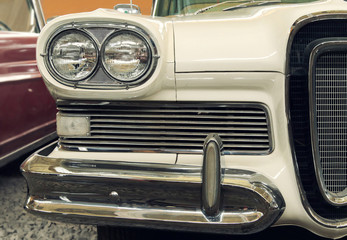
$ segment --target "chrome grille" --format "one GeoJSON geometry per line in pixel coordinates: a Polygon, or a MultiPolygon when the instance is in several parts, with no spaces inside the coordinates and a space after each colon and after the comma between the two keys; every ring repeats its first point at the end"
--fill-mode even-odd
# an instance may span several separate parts
{"type": "Polygon", "coordinates": [[[102,104],[94,103],[73,103],[61,102],[57,104],[61,113],[72,115],[86,116],[90,117],[91,128],[89,136],[79,137],[60,137],[60,145],[65,149],[73,150],[106,151],[131,151],[191,153],[202,153],[203,141],[209,133],[218,133],[222,139],[224,146],[224,154],[268,154],[272,149],[268,115],[265,107],[259,104],[190,103],[185,103],[131,102],[123,102],[102,104]]]}
{"type": "Polygon", "coordinates": [[[333,193],[339,193],[345,190],[347,186],[347,52],[326,52],[319,56],[316,62],[315,75],[316,120],[317,135],[320,163],[324,181],[327,190],[333,193]]]}
{"type": "Polygon", "coordinates": [[[288,115],[290,123],[290,131],[293,155],[295,156],[295,164],[297,164],[297,173],[300,177],[300,181],[302,185],[302,192],[305,199],[305,206],[320,217],[332,220],[338,224],[344,221],[347,217],[347,206],[341,207],[337,207],[328,203],[325,197],[326,194],[321,192],[321,184],[317,181],[315,163],[312,150],[311,125],[310,111],[311,109],[310,100],[316,98],[309,96],[309,89],[311,89],[307,72],[309,55],[312,51],[305,51],[311,46],[313,42],[320,39],[333,38],[347,38],[347,21],[345,17],[335,19],[336,15],[329,19],[325,16],[321,19],[315,16],[302,22],[291,31],[291,36],[288,44],[290,47],[290,58],[287,59],[288,67],[286,72],[287,78],[288,109],[288,115]]]}

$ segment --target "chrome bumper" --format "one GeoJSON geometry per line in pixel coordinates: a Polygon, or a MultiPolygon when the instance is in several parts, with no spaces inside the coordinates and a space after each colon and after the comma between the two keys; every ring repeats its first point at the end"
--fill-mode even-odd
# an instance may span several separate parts
{"type": "Polygon", "coordinates": [[[21,169],[27,181],[29,190],[25,207],[28,211],[37,215],[59,221],[80,222],[92,224],[134,226],[164,229],[175,229],[192,231],[243,234],[258,232],[272,225],[280,216],[284,209],[284,201],[277,188],[271,185],[270,181],[263,176],[253,172],[241,170],[220,168],[220,153],[217,141],[213,137],[211,141],[205,143],[205,152],[204,163],[202,167],[180,165],[174,164],[146,164],[96,160],[52,158],[48,156],[55,146],[51,145],[33,155],[22,164],[21,169]],[[216,164],[207,164],[211,157],[216,164]]]}

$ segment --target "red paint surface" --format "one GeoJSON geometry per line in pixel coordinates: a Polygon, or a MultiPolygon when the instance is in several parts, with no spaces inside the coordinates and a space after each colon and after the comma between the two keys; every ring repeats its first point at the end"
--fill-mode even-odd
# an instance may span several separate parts
{"type": "Polygon", "coordinates": [[[37,35],[21,33],[16,33],[0,32],[0,158],[46,135],[55,131],[55,120],[56,108],[55,103],[45,86],[36,65],[35,54],[37,35]]]}

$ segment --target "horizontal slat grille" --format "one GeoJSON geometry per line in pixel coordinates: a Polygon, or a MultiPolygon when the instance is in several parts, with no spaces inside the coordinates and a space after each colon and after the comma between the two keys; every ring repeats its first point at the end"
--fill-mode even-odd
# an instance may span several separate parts
{"type": "Polygon", "coordinates": [[[323,179],[326,186],[327,190],[333,193],[339,193],[343,191],[347,188],[347,123],[346,119],[347,115],[347,52],[326,52],[318,57],[314,74],[315,84],[316,111],[317,133],[320,165],[322,169],[323,179]]]}
{"type": "Polygon", "coordinates": [[[133,103],[122,102],[100,106],[81,104],[59,104],[60,113],[64,113],[90,117],[91,128],[90,136],[78,137],[60,137],[60,145],[67,149],[79,149],[84,148],[96,151],[152,151],[186,153],[202,153],[203,143],[208,134],[213,133],[219,134],[223,142],[225,154],[268,154],[271,150],[271,144],[268,118],[265,108],[260,105],[196,103],[133,103]]]}

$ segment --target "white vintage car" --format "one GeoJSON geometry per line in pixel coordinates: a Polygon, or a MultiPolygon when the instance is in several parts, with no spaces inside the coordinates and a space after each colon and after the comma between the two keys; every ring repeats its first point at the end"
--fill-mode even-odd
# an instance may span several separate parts
{"type": "Polygon", "coordinates": [[[292,225],[300,226],[323,237],[340,238],[347,234],[347,2],[340,0],[309,1],[305,0],[263,1],[185,0],[155,0],[151,17],[105,9],[59,17],[47,24],[38,40],[37,61],[46,84],[56,101],[58,109],[57,122],[58,144],[49,146],[33,155],[22,164],[22,171],[27,180],[29,189],[26,208],[31,213],[58,220],[102,225],[129,226],[236,234],[249,234],[261,231],[271,226],[292,225]]]}

